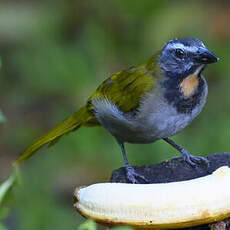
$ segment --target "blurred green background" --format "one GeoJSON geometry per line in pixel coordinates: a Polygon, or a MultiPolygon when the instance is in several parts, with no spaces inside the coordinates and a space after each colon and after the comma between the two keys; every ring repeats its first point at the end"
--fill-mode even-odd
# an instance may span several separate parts
{"type": "MultiPolygon", "coordinates": [[[[208,101],[202,113],[193,123],[173,139],[195,154],[206,155],[210,153],[230,150],[230,102],[229,97],[230,73],[230,5],[229,1],[203,1],[125,0],[9,0],[0,2],[0,52],[2,67],[0,74],[0,108],[7,121],[0,124],[0,183],[6,179],[12,170],[11,164],[32,141],[77,110],[104,79],[113,73],[141,62],[163,47],[167,41],[176,37],[195,37],[203,41],[220,59],[218,63],[210,66],[204,73],[209,85],[208,101]]],[[[73,195],[74,187],[109,180],[112,170],[123,166],[121,150],[113,138],[103,128],[84,128],[68,135],[52,148],[43,148],[30,160],[20,165],[22,178],[22,185],[14,190],[15,195],[9,215],[3,222],[8,229],[31,230],[51,230],[76,229],[84,220],[73,208],[73,195]]],[[[146,145],[127,145],[128,158],[133,165],[151,164],[180,155],[174,149],[162,141],[146,145]]]]}

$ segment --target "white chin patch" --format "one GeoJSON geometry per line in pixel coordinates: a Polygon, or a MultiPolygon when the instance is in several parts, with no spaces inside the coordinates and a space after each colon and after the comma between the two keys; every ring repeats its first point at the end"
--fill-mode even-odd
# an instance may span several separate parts
{"type": "Polygon", "coordinates": [[[193,75],[198,75],[202,69],[203,69],[205,65],[204,64],[200,66],[194,71],[193,75]]]}

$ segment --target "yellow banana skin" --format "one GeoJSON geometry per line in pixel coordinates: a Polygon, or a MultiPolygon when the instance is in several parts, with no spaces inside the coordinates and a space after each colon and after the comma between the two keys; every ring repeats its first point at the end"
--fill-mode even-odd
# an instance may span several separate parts
{"type": "Polygon", "coordinates": [[[230,168],[223,166],[210,175],[196,179],[186,181],[157,184],[132,184],[110,183],[95,184],[84,188],[76,189],[75,193],[76,201],[75,206],[82,215],[104,224],[113,225],[128,225],[140,228],[165,229],[171,229],[189,227],[214,222],[226,218],[230,216],[230,168]]]}

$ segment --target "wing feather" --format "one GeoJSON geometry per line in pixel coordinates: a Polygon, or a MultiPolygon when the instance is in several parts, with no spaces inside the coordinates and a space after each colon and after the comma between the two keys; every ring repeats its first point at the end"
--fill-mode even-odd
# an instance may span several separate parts
{"type": "Polygon", "coordinates": [[[132,67],[123,71],[114,74],[104,81],[97,89],[94,94],[90,97],[88,101],[88,105],[89,109],[93,110],[92,100],[96,98],[104,98],[108,99],[119,108],[122,112],[128,112],[137,109],[140,103],[140,98],[146,93],[151,91],[155,85],[155,78],[156,74],[154,70],[155,70],[155,65],[153,65],[156,55],[147,62],[136,67],[132,67]]]}

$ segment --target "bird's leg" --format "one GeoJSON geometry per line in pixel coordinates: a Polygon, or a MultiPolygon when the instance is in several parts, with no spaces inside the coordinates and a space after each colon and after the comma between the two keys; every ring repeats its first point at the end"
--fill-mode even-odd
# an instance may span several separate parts
{"type": "Polygon", "coordinates": [[[135,183],[140,183],[137,179],[139,178],[144,181],[147,182],[149,182],[147,181],[149,180],[145,179],[145,177],[141,175],[136,173],[133,167],[129,164],[126,154],[125,148],[123,143],[119,143],[121,147],[124,160],[125,164],[126,173],[127,175],[127,179],[134,184],[135,183]]]}
{"type": "Polygon", "coordinates": [[[202,163],[206,164],[207,166],[209,165],[209,161],[205,158],[203,157],[195,156],[191,154],[186,150],[182,147],[178,145],[172,140],[168,138],[163,138],[164,142],[165,141],[178,150],[182,155],[183,160],[192,166],[195,167],[197,164],[202,163]]]}

